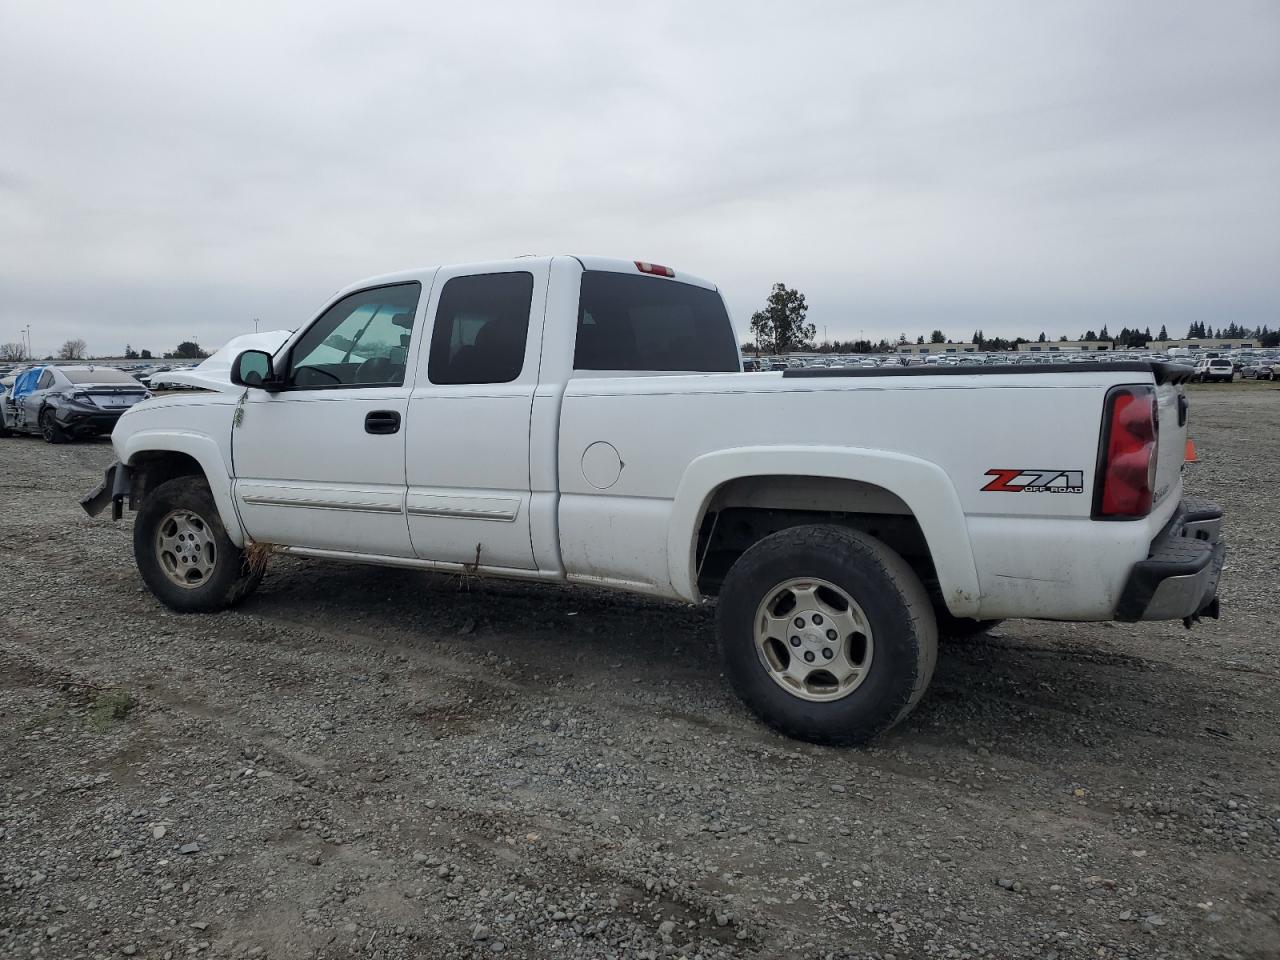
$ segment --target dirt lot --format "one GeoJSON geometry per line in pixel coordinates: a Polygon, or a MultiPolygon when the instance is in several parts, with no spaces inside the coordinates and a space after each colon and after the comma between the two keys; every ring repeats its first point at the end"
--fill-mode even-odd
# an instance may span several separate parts
{"type": "Polygon", "coordinates": [[[238,611],[203,618],[170,615],[142,590],[131,561],[129,524],[87,519],[75,504],[112,457],[106,442],[53,447],[33,438],[0,440],[0,957],[601,957],[1280,957],[1280,665],[1275,608],[1280,562],[1280,388],[1251,384],[1193,389],[1192,428],[1204,462],[1189,470],[1189,487],[1230,511],[1222,622],[1128,626],[1008,622],[988,638],[945,646],[931,690],[912,718],[871,750],[830,750],[787,741],[759,726],[729,694],[713,657],[712,612],[611,595],[276,559],[261,591],[238,611]]]}

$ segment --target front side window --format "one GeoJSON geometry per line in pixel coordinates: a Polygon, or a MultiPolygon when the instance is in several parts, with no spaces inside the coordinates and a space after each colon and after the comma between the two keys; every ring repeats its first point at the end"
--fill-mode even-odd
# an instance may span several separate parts
{"type": "Polygon", "coordinates": [[[404,382],[408,350],[421,287],[415,282],[360,291],[343,298],[326,310],[299,340],[291,351],[285,385],[297,388],[313,388],[367,386],[401,386],[404,382]]]}
{"type": "Polygon", "coordinates": [[[736,372],[740,370],[739,354],[730,319],[718,291],[665,279],[605,271],[586,271],[582,277],[574,368],[580,370],[695,372],[736,372]]]}
{"type": "Polygon", "coordinates": [[[522,370],[526,347],[534,281],[532,273],[512,272],[455,277],[446,282],[441,293],[433,330],[427,375],[432,384],[466,384],[507,383],[517,379],[522,370]]]}

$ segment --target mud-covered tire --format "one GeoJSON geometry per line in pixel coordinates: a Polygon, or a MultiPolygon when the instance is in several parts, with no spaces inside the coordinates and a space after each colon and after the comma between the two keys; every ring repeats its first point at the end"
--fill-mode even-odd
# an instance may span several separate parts
{"type": "Polygon", "coordinates": [[[935,605],[934,609],[938,627],[938,633],[941,638],[957,640],[969,638],[985,634],[1005,621],[1001,619],[980,620],[955,616],[945,609],[935,605]]]}
{"type": "Polygon", "coordinates": [[[203,612],[220,610],[234,605],[250,595],[259,584],[266,569],[260,557],[255,563],[247,552],[235,546],[228,537],[209,488],[203,477],[185,476],[169,480],[159,485],[146,496],[135,518],[133,533],[134,555],[141,577],[153,594],[170,609],[181,612],[203,612]],[[171,523],[175,516],[181,516],[186,527],[200,530],[200,546],[215,553],[210,570],[188,585],[179,584],[175,566],[169,567],[159,546],[163,526],[171,523]]]}
{"type": "Polygon", "coordinates": [[[903,558],[879,541],[858,531],[832,525],[812,525],[786,529],[757,542],[736,561],[722,584],[716,621],[724,670],[735,692],[763,721],[789,736],[821,744],[848,745],[867,742],[905,718],[920,700],[931,679],[937,656],[937,628],[928,594],[918,577],[903,558]],[[784,688],[757,638],[764,629],[766,604],[779,585],[806,579],[828,583],[855,603],[870,632],[863,638],[865,673],[853,689],[837,698],[816,702],[784,688]]]}
{"type": "Polygon", "coordinates": [[[55,414],[52,408],[47,407],[40,412],[38,421],[42,438],[49,444],[60,444],[68,442],[71,437],[57,424],[55,414]]]}

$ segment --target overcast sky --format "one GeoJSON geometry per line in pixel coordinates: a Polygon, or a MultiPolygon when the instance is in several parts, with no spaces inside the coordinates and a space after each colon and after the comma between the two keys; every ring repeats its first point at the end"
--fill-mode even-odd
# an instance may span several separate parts
{"type": "Polygon", "coordinates": [[[1189,321],[1280,325],[1280,3],[1271,0],[1000,2],[517,4],[444,3],[100,3],[0,0],[0,342],[30,322],[37,354],[82,335],[94,354],[119,353],[126,343],[160,352],[191,336],[210,348],[243,331],[303,324],[333,289],[364,276],[419,265],[554,252],[607,254],[668,264],[717,281],[742,332],[776,280],[805,292],[820,338],[928,333],[1075,336],[1090,327],[1152,326],[1182,336],[1189,321]]]}

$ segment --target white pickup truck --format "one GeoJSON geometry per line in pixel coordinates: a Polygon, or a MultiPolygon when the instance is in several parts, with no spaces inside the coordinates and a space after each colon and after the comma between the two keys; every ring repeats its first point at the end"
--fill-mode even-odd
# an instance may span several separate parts
{"type": "Polygon", "coordinates": [[[828,743],[863,742],[903,718],[921,698],[933,672],[938,634],[977,632],[1006,617],[1086,621],[1194,618],[1217,614],[1221,509],[1181,497],[1189,368],[1154,363],[823,369],[743,374],[733,326],[715,285],[652,263],[560,255],[415,270],[371,279],[344,289],[273,352],[247,350],[230,362],[224,390],[152,398],[125,412],[112,436],[118,461],[83,503],[88,513],[135,508],[134,553],[142,578],[161,601],[179,611],[214,610],[238,601],[257,585],[268,553],[614,588],[694,603],[718,596],[718,630],[726,675],[760,717],[793,736],[828,743]]]}

